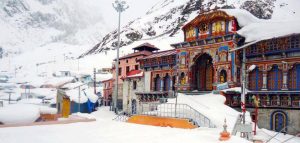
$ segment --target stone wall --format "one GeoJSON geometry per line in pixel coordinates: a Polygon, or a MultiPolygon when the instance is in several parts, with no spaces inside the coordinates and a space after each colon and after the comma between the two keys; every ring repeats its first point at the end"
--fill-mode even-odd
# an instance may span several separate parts
{"type": "MultiPolygon", "coordinates": [[[[280,111],[284,112],[287,116],[288,125],[287,132],[288,134],[292,134],[293,135],[299,133],[300,129],[300,110],[292,109],[265,109],[261,108],[259,109],[258,122],[258,127],[261,128],[265,128],[271,130],[271,123],[272,113],[277,112],[275,111],[280,111]],[[298,131],[298,132],[296,131],[297,129],[298,131]]],[[[247,110],[254,113],[254,110],[255,109],[251,108],[247,110]]]]}

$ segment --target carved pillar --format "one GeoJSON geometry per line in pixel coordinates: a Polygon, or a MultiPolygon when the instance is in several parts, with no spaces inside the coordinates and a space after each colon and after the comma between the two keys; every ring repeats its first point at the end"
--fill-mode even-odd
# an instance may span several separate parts
{"type": "Polygon", "coordinates": [[[283,71],[283,83],[282,90],[288,90],[287,85],[287,73],[288,75],[287,71],[283,71]]]}
{"type": "Polygon", "coordinates": [[[287,78],[288,74],[288,65],[289,64],[285,63],[283,65],[283,71],[282,69],[283,73],[283,83],[282,90],[288,90],[287,84],[288,80],[288,76],[287,78]]]}
{"type": "Polygon", "coordinates": [[[276,97],[277,95],[277,105],[280,106],[281,106],[280,99],[280,97],[277,93],[276,97]]]}
{"type": "Polygon", "coordinates": [[[264,69],[263,72],[263,83],[262,90],[267,90],[267,70],[264,69]]]}
{"type": "Polygon", "coordinates": [[[160,91],[163,91],[164,83],[162,76],[160,79],[161,84],[160,82],[160,91]]]}
{"type": "Polygon", "coordinates": [[[173,83],[172,77],[171,75],[169,81],[170,79],[169,88],[169,89],[167,90],[172,91],[173,83]]]}

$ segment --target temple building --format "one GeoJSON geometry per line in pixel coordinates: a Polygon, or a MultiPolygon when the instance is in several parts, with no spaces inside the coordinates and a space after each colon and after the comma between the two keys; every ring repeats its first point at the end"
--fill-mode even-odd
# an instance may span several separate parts
{"type": "MultiPolygon", "coordinates": [[[[274,22],[262,21],[245,10],[235,9],[225,9],[201,13],[191,21],[183,26],[184,37],[183,42],[170,45],[175,49],[165,51],[153,52],[159,49],[149,44],[144,44],[133,49],[139,52],[130,54],[121,58],[120,63],[121,72],[119,76],[120,84],[122,84],[123,109],[129,113],[133,113],[137,112],[138,106],[143,103],[156,102],[162,102],[161,99],[174,97],[174,91],[197,94],[209,92],[219,93],[224,88],[230,88],[240,89],[242,81],[242,69],[243,49],[245,49],[245,60],[246,72],[245,77],[247,93],[246,98],[246,106],[252,117],[255,118],[254,107],[254,99],[258,99],[259,112],[257,117],[259,127],[277,131],[283,131],[292,134],[296,134],[300,129],[300,30],[296,31],[282,28],[278,33],[269,34],[268,31],[276,31],[276,29],[285,25],[278,23],[274,27],[274,22]],[[133,59],[134,62],[126,62],[133,59]]],[[[240,111],[241,101],[241,95],[240,91],[228,90],[220,93],[226,97],[226,104],[240,111]]]]}
{"type": "MultiPolygon", "coordinates": [[[[300,129],[300,45],[300,34],[294,34],[295,31],[286,30],[278,34],[274,32],[272,37],[268,37],[268,30],[274,27],[281,27],[280,25],[274,26],[272,22],[267,23],[262,23],[260,27],[251,25],[247,27],[245,21],[245,17],[249,21],[257,21],[249,12],[238,10],[228,10],[217,10],[201,14],[187,24],[183,27],[184,35],[184,42],[171,45],[176,48],[177,57],[178,77],[176,88],[180,91],[207,91],[218,90],[220,86],[226,84],[228,88],[237,87],[241,86],[241,68],[242,66],[243,48],[246,48],[246,87],[247,91],[246,100],[246,107],[254,119],[256,115],[254,112],[254,97],[259,99],[258,127],[278,131],[283,131],[292,134],[296,134],[300,129]],[[259,30],[262,31],[254,34],[250,32],[259,30]],[[256,34],[261,37],[250,37],[256,34]],[[256,67],[252,70],[248,70],[252,66],[256,67]]],[[[226,104],[234,108],[240,109],[241,104],[241,96],[240,92],[230,91],[223,94],[226,96],[226,104]]],[[[272,29],[276,32],[276,28],[272,29]]]]}
{"type": "Polygon", "coordinates": [[[216,90],[219,83],[228,83],[228,87],[234,87],[240,85],[239,77],[240,73],[240,62],[236,52],[228,52],[237,47],[241,39],[239,37],[236,32],[240,27],[238,21],[234,16],[230,15],[224,11],[215,11],[201,14],[183,27],[184,35],[184,42],[171,45],[176,49],[177,56],[178,76],[179,83],[177,87],[179,91],[192,91],[196,90],[201,91],[209,91],[216,90]]]}

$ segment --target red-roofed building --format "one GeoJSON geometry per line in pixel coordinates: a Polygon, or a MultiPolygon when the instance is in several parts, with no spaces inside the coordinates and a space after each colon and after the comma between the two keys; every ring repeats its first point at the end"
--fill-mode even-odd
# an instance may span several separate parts
{"type": "MultiPolygon", "coordinates": [[[[131,72],[137,70],[141,69],[140,68],[138,61],[143,58],[150,55],[155,51],[159,50],[159,49],[152,45],[148,43],[144,43],[144,44],[138,46],[134,48],[133,47],[134,53],[129,54],[121,57],[119,59],[119,66],[118,85],[119,83],[118,90],[118,109],[122,109],[123,92],[123,81],[126,76],[131,72]]],[[[116,79],[116,73],[115,64],[114,64],[112,69],[113,75],[113,79],[116,79]]],[[[115,82],[114,84],[116,84],[115,82]]]]}

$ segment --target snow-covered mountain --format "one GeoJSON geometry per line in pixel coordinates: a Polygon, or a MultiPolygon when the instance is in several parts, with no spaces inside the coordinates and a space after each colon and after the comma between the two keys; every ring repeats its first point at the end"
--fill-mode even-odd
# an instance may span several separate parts
{"type": "Polygon", "coordinates": [[[97,12],[101,7],[96,0],[20,0],[0,0],[0,27],[1,31],[0,40],[0,45],[6,52],[20,53],[51,43],[58,42],[62,42],[70,44],[80,44],[89,42],[91,43],[101,38],[103,33],[107,32],[106,27],[101,14],[97,12]]]}
{"type": "MultiPolygon", "coordinates": [[[[257,17],[263,19],[270,19],[274,17],[279,19],[286,18],[284,15],[288,15],[290,17],[295,17],[296,14],[300,13],[300,11],[297,12],[297,5],[299,6],[299,1],[295,0],[163,0],[151,8],[146,14],[146,15],[133,21],[129,23],[121,29],[121,47],[129,45],[133,43],[137,43],[137,41],[145,41],[163,39],[177,39],[177,43],[183,40],[181,31],[181,27],[187,22],[192,19],[198,14],[200,10],[208,10],[216,8],[237,8],[244,9],[248,11],[257,17]]],[[[103,39],[90,50],[83,54],[82,57],[86,55],[95,54],[109,51],[113,49],[117,46],[117,29],[105,35],[103,39]]]]}

